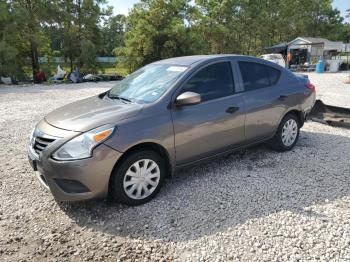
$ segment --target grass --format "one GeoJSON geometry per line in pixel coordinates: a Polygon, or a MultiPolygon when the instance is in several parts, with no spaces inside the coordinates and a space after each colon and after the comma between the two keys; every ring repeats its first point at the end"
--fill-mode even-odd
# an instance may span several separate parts
{"type": "MultiPolygon", "coordinates": [[[[118,74],[124,77],[128,75],[128,70],[125,68],[115,64],[107,63],[99,63],[98,66],[98,73],[103,74],[118,74]]],[[[54,75],[56,72],[58,64],[52,64],[49,66],[46,64],[40,64],[40,69],[44,71],[46,73],[46,77],[48,78],[54,75]]],[[[24,66],[23,70],[26,76],[26,77],[31,78],[32,76],[32,70],[31,66],[24,66]]],[[[60,64],[62,68],[63,69],[67,72],[70,72],[70,65],[68,64],[60,64]]],[[[82,72],[87,74],[92,72],[93,71],[89,72],[89,70],[84,70],[84,67],[82,71],[82,72]]]]}
{"type": "MultiPolygon", "coordinates": [[[[114,73],[124,76],[124,77],[128,75],[128,71],[127,69],[122,67],[115,66],[113,67],[105,67],[104,69],[104,73],[107,74],[114,74],[114,73]]],[[[99,73],[103,73],[100,69],[99,73]]]]}
{"type": "Polygon", "coordinates": [[[129,73],[127,69],[127,68],[122,67],[117,64],[118,65],[112,64],[102,64],[101,69],[99,69],[99,73],[110,74],[118,74],[125,77],[125,75],[126,77],[129,73]]]}

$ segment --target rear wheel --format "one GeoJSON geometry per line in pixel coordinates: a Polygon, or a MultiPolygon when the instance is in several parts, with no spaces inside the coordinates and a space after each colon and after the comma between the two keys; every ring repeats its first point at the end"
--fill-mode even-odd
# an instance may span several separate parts
{"type": "Polygon", "coordinates": [[[297,116],[294,114],[287,114],[282,120],[276,133],[273,139],[271,140],[270,144],[275,150],[282,151],[287,151],[292,149],[298,141],[300,126],[297,116]]]}
{"type": "Polygon", "coordinates": [[[158,193],[162,185],[165,175],[164,161],[162,159],[156,152],[149,150],[139,150],[131,153],[120,163],[113,173],[110,184],[112,197],[128,205],[139,205],[149,201],[158,193]]]}

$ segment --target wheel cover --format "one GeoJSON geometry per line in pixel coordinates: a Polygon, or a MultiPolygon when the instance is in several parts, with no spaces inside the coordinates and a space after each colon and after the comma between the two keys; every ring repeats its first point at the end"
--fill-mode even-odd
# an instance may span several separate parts
{"type": "Polygon", "coordinates": [[[288,147],[292,145],[295,141],[297,137],[298,131],[298,127],[297,123],[294,119],[290,119],[286,121],[282,129],[282,135],[281,133],[282,139],[282,143],[286,146],[288,147]]]}
{"type": "Polygon", "coordinates": [[[154,161],[150,159],[141,159],[132,164],[127,171],[124,177],[123,186],[124,190],[128,197],[135,199],[139,199],[137,200],[143,199],[151,195],[158,186],[160,179],[160,170],[158,164],[154,161]]]}

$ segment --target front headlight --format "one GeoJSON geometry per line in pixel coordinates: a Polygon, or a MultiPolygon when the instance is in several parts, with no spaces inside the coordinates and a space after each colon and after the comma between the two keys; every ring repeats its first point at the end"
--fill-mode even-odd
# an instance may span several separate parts
{"type": "Polygon", "coordinates": [[[98,145],[104,141],[111,136],[114,130],[114,127],[106,126],[101,127],[97,128],[82,134],[78,136],[67,142],[56,151],[53,153],[52,157],[57,160],[74,160],[86,158],[92,156],[92,150],[98,145]]]}
{"type": "Polygon", "coordinates": [[[30,134],[28,144],[29,146],[33,146],[34,144],[34,136],[35,128],[33,128],[30,134]]]}

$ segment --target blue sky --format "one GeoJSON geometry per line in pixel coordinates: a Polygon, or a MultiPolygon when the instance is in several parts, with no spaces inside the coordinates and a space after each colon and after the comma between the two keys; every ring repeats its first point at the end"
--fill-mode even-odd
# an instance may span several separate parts
{"type": "MultiPolygon", "coordinates": [[[[347,8],[348,9],[350,9],[350,0],[334,0],[333,3],[333,7],[334,7],[340,10],[341,11],[341,15],[345,18],[347,8]]],[[[349,19],[346,20],[349,21],[349,19]]]]}
{"type": "Polygon", "coordinates": [[[108,5],[113,6],[114,8],[114,14],[127,14],[129,9],[133,7],[132,6],[136,3],[140,1],[136,0],[107,0],[108,5]]]}
{"type": "MultiPolygon", "coordinates": [[[[140,1],[136,0],[108,0],[108,5],[110,5],[114,7],[114,14],[127,14],[129,9],[136,3],[140,1]]],[[[345,17],[346,10],[350,8],[350,0],[334,0],[333,3],[333,7],[338,8],[341,12],[342,16],[345,17]]]]}

